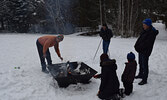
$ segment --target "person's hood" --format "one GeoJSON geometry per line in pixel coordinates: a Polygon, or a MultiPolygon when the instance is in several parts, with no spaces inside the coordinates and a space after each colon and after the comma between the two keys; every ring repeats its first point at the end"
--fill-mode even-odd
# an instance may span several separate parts
{"type": "Polygon", "coordinates": [[[116,64],[116,60],[114,59],[110,60],[109,58],[109,60],[101,62],[101,66],[104,67],[112,67],[110,68],[116,70],[117,68],[116,64]]]}
{"type": "Polygon", "coordinates": [[[158,35],[159,33],[159,31],[155,29],[156,28],[152,26],[152,30],[155,35],[158,35]]]}

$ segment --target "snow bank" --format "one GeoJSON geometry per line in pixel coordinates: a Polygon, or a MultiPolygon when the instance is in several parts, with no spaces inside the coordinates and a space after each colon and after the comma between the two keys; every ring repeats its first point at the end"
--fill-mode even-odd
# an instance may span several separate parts
{"type": "Polygon", "coordinates": [[[159,23],[153,23],[153,25],[158,31],[159,29],[159,36],[158,34],[157,39],[166,40],[167,40],[167,29],[165,29],[165,24],[159,23]]]}

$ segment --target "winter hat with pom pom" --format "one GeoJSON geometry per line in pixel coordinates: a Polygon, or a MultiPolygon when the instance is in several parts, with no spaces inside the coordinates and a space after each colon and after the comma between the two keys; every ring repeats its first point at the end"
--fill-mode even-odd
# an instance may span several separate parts
{"type": "Polygon", "coordinates": [[[127,59],[130,60],[135,60],[135,54],[132,52],[131,52],[127,54],[127,59]]]}

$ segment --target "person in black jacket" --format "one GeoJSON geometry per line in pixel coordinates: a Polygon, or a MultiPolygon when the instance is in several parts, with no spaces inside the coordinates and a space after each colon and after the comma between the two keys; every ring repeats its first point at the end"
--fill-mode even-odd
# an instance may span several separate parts
{"type": "Polygon", "coordinates": [[[130,54],[129,52],[127,56],[128,62],[125,63],[126,65],[123,73],[121,79],[123,83],[124,89],[125,87],[125,92],[123,92],[127,95],[130,95],[132,93],[133,89],[133,82],[135,77],[137,65],[135,58],[135,57],[134,53],[130,52],[130,54]]]}
{"type": "Polygon", "coordinates": [[[100,37],[102,37],[103,41],[103,53],[107,54],[110,42],[111,37],[113,37],[113,33],[112,33],[111,29],[108,28],[107,24],[103,24],[103,28],[102,26],[100,33],[100,37]]]}
{"type": "Polygon", "coordinates": [[[114,99],[118,98],[119,90],[119,86],[120,86],[118,78],[116,72],[117,69],[116,60],[110,60],[107,54],[102,54],[100,57],[101,60],[100,65],[102,67],[101,72],[101,74],[95,76],[97,79],[97,77],[101,77],[101,82],[98,95],[99,98],[102,99],[108,100],[109,99],[114,99]]]}
{"type": "Polygon", "coordinates": [[[142,78],[142,81],[138,84],[141,85],[147,84],[148,72],[149,74],[148,63],[149,57],[151,54],[155,40],[158,33],[159,33],[158,30],[157,30],[152,26],[152,22],[151,19],[147,18],[149,19],[145,19],[143,22],[143,31],[142,31],[140,36],[135,44],[135,46],[134,46],[136,51],[138,52],[139,56],[139,66],[140,64],[139,74],[134,78],[142,78]]]}

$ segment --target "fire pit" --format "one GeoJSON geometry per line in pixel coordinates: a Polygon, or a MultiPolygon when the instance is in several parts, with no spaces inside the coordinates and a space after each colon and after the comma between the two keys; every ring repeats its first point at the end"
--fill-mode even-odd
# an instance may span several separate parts
{"type": "Polygon", "coordinates": [[[62,63],[49,65],[48,68],[51,74],[57,82],[60,88],[61,87],[67,87],[71,84],[82,83],[89,83],[91,78],[98,72],[96,71],[84,63],[82,62],[68,62],[66,63],[62,63]]]}

